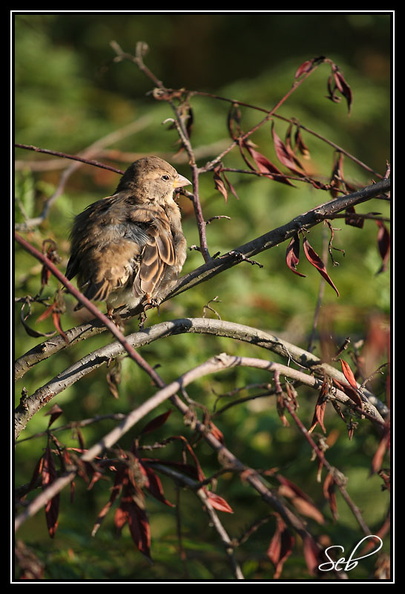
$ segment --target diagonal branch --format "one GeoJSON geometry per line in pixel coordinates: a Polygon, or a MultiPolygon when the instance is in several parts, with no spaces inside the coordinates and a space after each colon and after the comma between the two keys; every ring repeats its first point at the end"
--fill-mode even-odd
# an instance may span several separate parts
{"type": "MultiPolygon", "coordinates": [[[[166,300],[194,287],[203,282],[238,264],[243,261],[234,254],[250,257],[276,246],[290,238],[301,229],[308,229],[344,210],[350,206],[354,206],[385,193],[390,190],[390,179],[385,179],[356,192],[343,196],[323,204],[295,218],[288,223],[246,243],[217,258],[211,260],[179,279],[176,285],[164,300],[166,300]]],[[[105,331],[105,324],[96,319],[66,331],[66,335],[69,340],[69,346],[61,336],[55,337],[38,345],[29,351],[16,362],[16,378],[21,378],[29,368],[52,355],[60,350],[101,332],[105,331]]],[[[72,294],[79,299],[80,294],[56,268],[58,278],[72,294]]],[[[123,319],[130,318],[139,313],[136,309],[122,315],[123,319]]],[[[24,247],[29,250],[29,243],[25,242],[24,247]]],[[[49,268],[54,273],[53,266],[49,268]]]]}
{"type": "MultiPolygon", "coordinates": [[[[279,370],[287,377],[318,390],[325,376],[332,377],[345,384],[345,377],[340,371],[322,361],[309,352],[285,341],[274,335],[245,325],[219,320],[202,318],[182,319],[165,322],[126,336],[127,344],[134,348],[139,348],[156,340],[186,332],[208,334],[226,337],[249,343],[273,352],[287,360],[288,366],[282,365],[279,370]],[[289,365],[293,362],[311,375],[295,369],[289,365]]],[[[29,396],[25,397],[15,411],[15,424],[16,438],[20,435],[33,415],[60,393],[83,377],[126,351],[120,342],[114,342],[90,353],[60,373],[29,396]]],[[[363,413],[376,422],[381,424],[386,413],[384,405],[377,400],[375,396],[363,388],[361,392],[365,399],[363,413]]],[[[337,389],[333,396],[341,403],[353,408],[354,404],[345,393],[337,389]]],[[[265,361],[263,365],[270,364],[265,361]]]]}
{"type": "Polygon", "coordinates": [[[347,208],[369,200],[389,191],[391,186],[389,179],[385,179],[351,194],[345,195],[318,206],[297,217],[286,224],[271,231],[203,265],[181,278],[170,294],[165,298],[168,299],[179,294],[208,280],[227,269],[231,268],[240,262],[239,258],[235,257],[235,251],[246,258],[250,258],[264,251],[272,248],[289,239],[300,230],[307,230],[347,208]]]}

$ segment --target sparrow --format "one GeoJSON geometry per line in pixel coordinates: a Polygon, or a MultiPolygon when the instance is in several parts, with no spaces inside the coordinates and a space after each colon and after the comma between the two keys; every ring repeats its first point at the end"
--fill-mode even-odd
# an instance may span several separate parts
{"type": "MultiPolygon", "coordinates": [[[[140,304],[144,307],[158,305],[174,286],[186,258],[186,240],[182,230],[180,209],[174,199],[174,189],[192,184],[167,162],[157,156],[149,156],[140,159],[131,164],[122,176],[114,194],[93,203],[75,217],[70,235],[71,243],[70,257],[66,269],[66,276],[69,280],[77,277],[78,288],[90,300],[107,302],[107,314],[124,307],[131,309],[140,304]]],[[[77,304],[75,310],[80,309],[81,304],[77,304]]]]}

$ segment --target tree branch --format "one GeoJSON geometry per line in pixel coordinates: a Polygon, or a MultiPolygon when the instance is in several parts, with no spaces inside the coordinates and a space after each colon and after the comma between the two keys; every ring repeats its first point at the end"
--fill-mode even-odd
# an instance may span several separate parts
{"type": "MultiPolygon", "coordinates": [[[[288,366],[282,366],[282,373],[288,377],[319,390],[324,376],[332,377],[345,384],[345,377],[340,371],[322,361],[309,352],[283,340],[272,334],[247,326],[221,320],[202,318],[188,318],[161,323],[125,337],[128,344],[133,350],[162,338],[187,332],[210,334],[240,340],[271,351],[286,359],[289,366],[292,362],[316,375],[319,379],[288,366]]],[[[15,412],[15,430],[17,438],[34,414],[65,389],[92,371],[128,350],[119,342],[115,342],[98,349],[84,357],[60,373],[42,387],[37,389],[33,394],[22,399],[15,412]]],[[[384,423],[380,413],[385,415],[387,411],[385,406],[376,399],[374,395],[362,388],[361,392],[367,401],[365,413],[378,422],[384,423]]],[[[337,389],[335,396],[338,401],[348,406],[354,406],[347,395],[337,389]]]]}
{"type": "MultiPolygon", "coordinates": [[[[241,263],[241,259],[236,257],[235,253],[241,254],[245,257],[250,257],[276,246],[290,238],[301,229],[308,229],[328,218],[349,207],[369,200],[390,191],[390,179],[385,179],[377,183],[366,187],[357,192],[334,199],[295,218],[288,223],[234,249],[220,257],[209,261],[181,278],[165,299],[165,301],[199,284],[236,265],[241,263]]],[[[36,346],[16,361],[15,374],[16,379],[20,379],[29,368],[68,346],[65,340],[61,336],[57,336],[36,346]]],[[[90,322],[68,330],[65,333],[69,341],[69,346],[105,330],[105,324],[96,318],[90,322]]],[[[80,294],[58,270],[58,279],[79,299],[80,294]]],[[[139,313],[138,308],[129,312],[124,312],[122,316],[124,320],[130,318],[139,313]]],[[[24,247],[29,250],[29,243],[24,241],[24,247]]],[[[30,251],[36,258],[35,253],[30,251]]]]}

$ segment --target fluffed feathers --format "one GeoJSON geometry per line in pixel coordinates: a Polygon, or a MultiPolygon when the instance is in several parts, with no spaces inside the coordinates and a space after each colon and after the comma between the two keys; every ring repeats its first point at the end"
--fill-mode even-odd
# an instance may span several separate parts
{"type": "Polygon", "coordinates": [[[175,189],[191,183],[165,161],[157,157],[145,157],[133,163],[123,175],[114,194],[92,204],[75,218],[71,233],[71,253],[66,272],[67,279],[77,276],[79,288],[87,298],[97,301],[106,301],[108,311],[125,306],[132,308],[142,302],[159,304],[176,281],[186,258],[186,241],[182,231],[180,210],[173,197],[175,189]]]}

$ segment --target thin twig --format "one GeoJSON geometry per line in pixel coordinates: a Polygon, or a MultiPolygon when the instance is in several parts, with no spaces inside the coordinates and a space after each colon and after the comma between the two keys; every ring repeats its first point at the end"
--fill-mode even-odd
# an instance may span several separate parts
{"type": "MultiPolygon", "coordinates": [[[[356,192],[333,200],[317,207],[295,218],[288,223],[230,251],[236,251],[248,258],[276,246],[290,238],[301,228],[308,229],[329,218],[347,208],[376,197],[389,191],[390,187],[390,180],[386,179],[356,192]]],[[[165,299],[167,300],[208,280],[228,269],[242,262],[228,253],[204,264],[181,278],[165,299]]],[[[38,362],[62,349],[68,347],[62,337],[57,336],[52,339],[34,348],[17,362],[17,378],[22,376],[27,369],[38,362]]],[[[104,331],[106,326],[96,318],[96,319],[66,331],[70,345],[104,331]]],[[[64,285],[70,287],[69,291],[77,298],[80,294],[54,266],[50,264],[50,271],[57,270],[57,274],[64,285]]],[[[135,310],[123,315],[123,319],[131,318],[139,312],[135,310]]]]}

